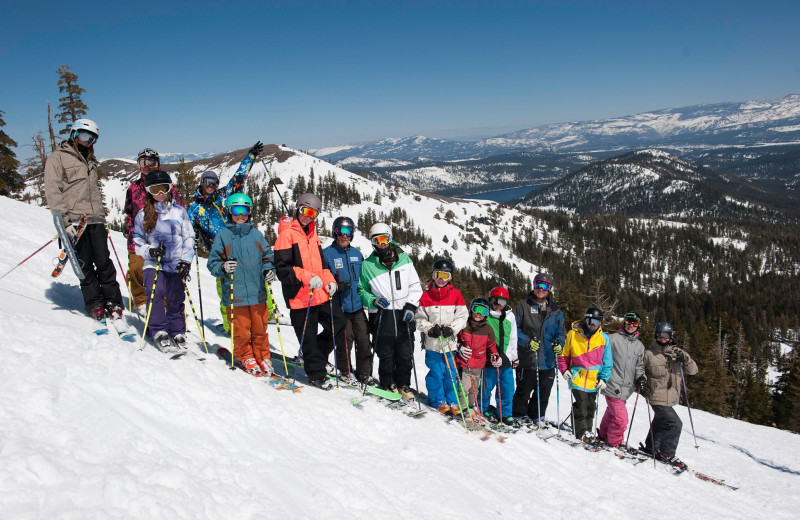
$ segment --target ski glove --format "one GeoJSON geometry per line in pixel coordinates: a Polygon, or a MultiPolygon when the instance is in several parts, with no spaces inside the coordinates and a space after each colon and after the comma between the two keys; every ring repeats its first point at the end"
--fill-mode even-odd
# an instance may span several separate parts
{"type": "Polygon", "coordinates": [[[540,344],[536,339],[531,339],[529,344],[531,352],[536,352],[539,350],[540,344]]]}
{"type": "Polygon", "coordinates": [[[234,259],[233,259],[225,262],[224,262],[222,267],[224,272],[228,274],[231,274],[236,270],[238,262],[234,259]]]}
{"type": "Polygon", "coordinates": [[[442,331],[441,326],[437,324],[432,327],[428,330],[427,335],[432,338],[437,338],[442,335],[442,331]]]}
{"type": "Polygon", "coordinates": [[[459,354],[463,359],[468,361],[470,359],[472,352],[471,348],[465,345],[460,347],[458,352],[459,354]]]}
{"type": "Polygon", "coordinates": [[[71,242],[74,242],[75,238],[77,235],[78,231],[76,226],[72,223],[69,224],[69,225],[65,227],[65,231],[67,235],[71,242]]]}
{"type": "Polygon", "coordinates": [[[318,290],[322,288],[323,284],[322,280],[319,276],[315,275],[310,279],[309,284],[309,288],[312,290],[318,290]]]}
{"type": "Polygon", "coordinates": [[[650,396],[650,393],[646,378],[644,375],[639,378],[635,382],[637,390],[639,394],[646,398],[650,396]]]}
{"type": "Polygon", "coordinates": [[[164,256],[166,249],[162,242],[159,246],[150,248],[149,253],[152,258],[157,260],[164,256]]]}
{"type": "Polygon", "coordinates": [[[562,373],[563,377],[569,382],[571,383],[573,376],[572,371],[569,369],[568,369],[563,372],[562,373]]]}
{"type": "Polygon", "coordinates": [[[276,275],[274,271],[268,269],[264,271],[263,275],[266,282],[267,283],[271,283],[275,281],[276,279],[276,275]]]}
{"type": "Polygon", "coordinates": [[[496,368],[500,367],[502,364],[502,358],[497,354],[492,354],[491,359],[491,365],[496,368]]]}
{"type": "Polygon", "coordinates": [[[411,322],[414,318],[414,312],[406,308],[403,312],[402,317],[402,321],[406,323],[407,323],[411,322]]]}
{"type": "Polygon", "coordinates": [[[180,261],[176,267],[176,273],[184,280],[190,280],[190,270],[191,266],[189,262],[184,261],[180,261]]]}
{"type": "Polygon", "coordinates": [[[681,349],[675,346],[674,351],[675,358],[678,362],[682,363],[686,363],[689,359],[687,354],[681,349]]]}
{"type": "Polygon", "coordinates": [[[389,306],[389,301],[382,297],[378,298],[374,301],[374,303],[375,307],[381,310],[386,310],[389,306]]]}
{"type": "Polygon", "coordinates": [[[346,292],[350,290],[352,287],[352,282],[348,280],[349,281],[344,281],[338,282],[338,290],[342,292],[346,292]]]}
{"type": "Polygon", "coordinates": [[[327,284],[326,283],[325,289],[329,296],[332,297],[335,293],[337,290],[337,285],[335,282],[331,282],[327,284]]]}
{"type": "Polygon", "coordinates": [[[445,338],[451,337],[454,336],[454,332],[452,328],[448,326],[446,326],[441,328],[441,336],[445,338]]]}
{"type": "Polygon", "coordinates": [[[256,157],[260,154],[263,149],[263,144],[259,141],[258,140],[254,146],[249,150],[248,154],[252,154],[255,158],[256,157]]]}
{"type": "Polygon", "coordinates": [[[552,345],[552,349],[555,355],[560,355],[563,350],[563,346],[558,343],[554,341],[552,345]]]}
{"type": "Polygon", "coordinates": [[[598,379],[596,385],[596,387],[599,393],[604,391],[607,387],[607,383],[603,380],[602,379],[598,379]]]}

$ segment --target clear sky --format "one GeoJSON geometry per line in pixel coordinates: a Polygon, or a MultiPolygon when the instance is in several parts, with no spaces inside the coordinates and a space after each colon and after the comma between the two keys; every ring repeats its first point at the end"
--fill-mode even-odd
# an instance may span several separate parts
{"type": "MultiPolygon", "coordinates": [[[[6,133],[24,145],[37,130],[46,130],[46,102],[58,103],[56,68],[69,63],[87,92],[83,97],[102,132],[96,150],[101,157],[133,155],[145,145],[163,152],[220,152],[249,146],[256,140],[304,149],[390,137],[421,135],[450,138],[486,136],[557,122],[622,116],[649,110],[726,101],[769,100],[800,92],[800,2],[674,1],[597,2],[433,2],[326,2],[316,1],[262,2],[193,0],[185,2],[3,1],[0,10],[0,110],[5,111],[6,133]]],[[[31,155],[30,146],[17,148],[19,158],[31,155]]]]}

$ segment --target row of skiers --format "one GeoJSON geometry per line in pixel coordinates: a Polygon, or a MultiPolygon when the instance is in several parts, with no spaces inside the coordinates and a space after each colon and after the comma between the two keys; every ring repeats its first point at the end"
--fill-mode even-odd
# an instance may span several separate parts
{"type": "MultiPolygon", "coordinates": [[[[475,298],[468,304],[453,283],[454,267],[449,259],[436,260],[425,290],[408,255],[393,239],[389,224],[375,223],[368,233],[373,250],[367,258],[350,244],[357,226],[348,216],[335,218],[332,228],[333,242],[324,249],[314,224],[322,209],[320,198],[309,192],[298,197],[292,215],[281,218],[274,250],[251,221],[252,200],[242,192],[248,174],[263,146],[259,141],[249,151],[228,183],[220,188],[217,172],[204,171],[187,212],[156,151],[146,147],[136,157],[141,176],[127,189],[125,205],[129,266],[127,278],[138,311],[147,317],[146,330],[156,344],[185,343],[184,296],[199,235],[210,251],[207,268],[216,278],[224,327],[233,333],[234,355],[251,375],[273,374],[267,329],[270,312],[270,283],[279,279],[291,322],[300,343],[300,354],[310,385],[327,389],[327,363],[332,351],[338,376],[347,381],[373,385],[373,349],[379,360],[378,383],[411,401],[414,333],[419,330],[428,370],[425,380],[430,404],[443,413],[466,414],[471,422],[493,421],[509,425],[542,424],[557,370],[568,382],[572,395],[572,419],[576,438],[594,441],[593,424],[599,392],[606,396],[607,408],[596,435],[612,446],[621,445],[628,421],[625,401],[636,390],[646,397],[655,414],[643,450],[674,463],[682,424],[672,407],[678,403],[684,374],[696,374],[697,366],[687,353],[674,345],[672,327],[665,321],[656,325],[654,343],[646,349],[638,338],[641,317],[629,312],[617,334],[602,331],[603,312],[593,307],[565,333],[564,316],[552,296],[554,279],[544,272],[535,276],[532,291],[512,309],[507,288],[495,287],[488,296],[475,298]],[[349,356],[355,344],[355,363],[349,356]]],[[[68,234],[83,214],[89,215],[89,226],[76,246],[85,276],[81,286],[87,311],[98,319],[121,316],[122,300],[109,252],[93,147],[100,133],[91,120],[77,120],[69,137],[48,159],[45,176],[46,196],[52,211],[61,209],[68,234]]]]}

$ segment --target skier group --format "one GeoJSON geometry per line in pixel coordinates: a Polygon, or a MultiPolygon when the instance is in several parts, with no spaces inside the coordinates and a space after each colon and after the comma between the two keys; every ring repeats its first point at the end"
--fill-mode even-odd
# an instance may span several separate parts
{"type": "MultiPolygon", "coordinates": [[[[531,292],[512,308],[509,291],[501,285],[467,303],[455,284],[455,265],[446,258],[436,260],[424,288],[410,257],[393,238],[389,223],[375,223],[368,232],[372,250],[366,258],[351,243],[357,225],[349,216],[336,216],[331,229],[333,240],[324,250],[315,225],[322,210],[321,199],[312,193],[301,194],[289,214],[279,221],[277,242],[272,247],[250,220],[254,202],[243,192],[247,175],[264,146],[258,141],[249,151],[228,183],[221,187],[216,171],[203,172],[188,211],[155,150],[145,147],[136,160],[141,174],[127,189],[124,208],[128,255],[127,283],[137,311],[145,320],[145,333],[160,350],[186,347],[184,301],[199,237],[209,251],[207,269],[216,278],[224,329],[232,336],[234,355],[245,371],[255,376],[274,374],[266,325],[273,309],[271,283],[278,281],[299,343],[298,362],[302,362],[310,386],[328,389],[328,359],[333,351],[336,376],[351,384],[378,385],[408,401],[416,398],[411,386],[415,332],[420,334],[428,372],[425,379],[430,405],[441,413],[458,415],[471,424],[502,423],[510,427],[542,426],[556,376],[563,376],[571,391],[573,433],[583,442],[624,446],[628,417],[625,401],[636,391],[646,398],[655,415],[641,450],[670,464],[683,465],[675,456],[682,424],[673,407],[678,403],[685,375],[697,374],[697,364],[674,342],[672,326],[666,322],[656,323],[653,343],[646,348],[639,338],[641,315],[629,311],[616,334],[603,331],[603,310],[592,306],[565,331],[564,315],[553,298],[555,280],[547,273],[536,274],[531,292]],[[593,427],[600,392],[608,405],[596,433],[593,427]],[[373,379],[373,353],[378,355],[378,380],[373,379]]],[[[85,215],[89,222],[74,246],[84,275],[80,283],[86,311],[97,320],[122,320],[124,305],[107,244],[108,236],[93,147],[99,136],[98,125],[85,118],[74,122],[69,136],[46,161],[45,194],[50,210],[61,211],[68,236],[75,237],[77,222],[85,215]]]]}

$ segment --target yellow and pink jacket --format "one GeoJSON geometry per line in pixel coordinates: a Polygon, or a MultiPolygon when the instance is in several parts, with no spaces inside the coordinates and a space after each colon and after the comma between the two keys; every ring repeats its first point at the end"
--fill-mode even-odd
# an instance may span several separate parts
{"type": "Polygon", "coordinates": [[[595,333],[589,337],[586,336],[582,321],[577,321],[572,324],[571,330],[567,333],[564,347],[562,353],[558,357],[558,368],[561,373],[570,368],[573,374],[570,384],[570,388],[586,392],[597,392],[597,380],[601,379],[606,381],[610,378],[613,365],[612,351],[609,336],[599,327],[595,333]]]}

